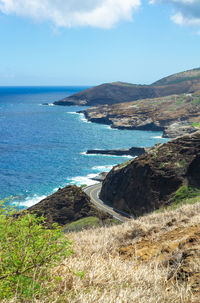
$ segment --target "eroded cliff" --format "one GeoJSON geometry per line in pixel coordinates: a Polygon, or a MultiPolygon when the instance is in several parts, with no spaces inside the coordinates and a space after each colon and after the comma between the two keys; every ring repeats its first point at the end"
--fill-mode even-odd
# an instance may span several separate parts
{"type": "Polygon", "coordinates": [[[193,134],[184,136],[170,141],[165,144],[158,145],[151,151],[137,158],[122,165],[115,166],[109,173],[103,182],[100,198],[114,207],[118,209],[123,210],[132,214],[135,216],[139,216],[157,209],[163,206],[168,205],[173,202],[173,198],[177,190],[184,186],[188,189],[193,188],[200,188],[200,177],[199,173],[200,169],[200,131],[193,134]]]}

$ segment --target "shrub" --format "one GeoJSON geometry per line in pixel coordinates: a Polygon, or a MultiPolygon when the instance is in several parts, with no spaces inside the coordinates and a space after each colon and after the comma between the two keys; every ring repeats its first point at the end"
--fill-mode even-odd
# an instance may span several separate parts
{"type": "Polygon", "coordinates": [[[200,130],[200,123],[199,122],[196,122],[192,123],[192,126],[196,128],[199,128],[200,130]]]}
{"type": "Polygon", "coordinates": [[[180,203],[182,200],[192,198],[200,195],[200,189],[195,188],[191,186],[184,185],[180,187],[176,192],[172,199],[176,204],[180,203]]]}
{"type": "Polygon", "coordinates": [[[196,98],[198,99],[195,99],[191,102],[194,104],[199,104],[200,102],[200,98],[196,98]]]}
{"type": "Polygon", "coordinates": [[[5,205],[5,201],[0,201],[0,299],[9,299],[14,297],[22,302],[26,302],[31,298],[45,292],[43,285],[43,282],[48,279],[49,269],[64,257],[72,253],[70,240],[66,238],[58,225],[54,224],[51,229],[45,228],[45,217],[38,217],[34,214],[26,213],[15,216],[16,211],[12,210],[10,206],[6,207],[5,205]]]}

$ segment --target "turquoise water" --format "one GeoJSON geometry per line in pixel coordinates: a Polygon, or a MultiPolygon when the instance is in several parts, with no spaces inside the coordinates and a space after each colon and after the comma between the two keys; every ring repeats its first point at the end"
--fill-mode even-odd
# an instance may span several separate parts
{"type": "Polygon", "coordinates": [[[81,90],[86,87],[0,87],[0,198],[12,196],[16,197],[16,201],[20,201],[21,207],[31,206],[58,189],[68,184],[92,184],[94,181],[90,179],[101,171],[109,171],[112,166],[127,160],[123,157],[92,155],[85,155],[86,149],[101,149],[128,148],[134,146],[151,146],[159,142],[164,142],[167,140],[161,138],[162,132],[118,130],[113,130],[109,126],[92,123],[88,123],[81,114],[75,112],[86,108],[75,106],[66,107],[56,106],[43,106],[42,103],[51,103],[81,90]]]}

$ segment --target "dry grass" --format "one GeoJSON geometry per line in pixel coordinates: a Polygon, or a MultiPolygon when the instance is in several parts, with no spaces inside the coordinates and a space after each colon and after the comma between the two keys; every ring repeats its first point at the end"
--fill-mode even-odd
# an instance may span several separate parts
{"type": "Polygon", "coordinates": [[[43,298],[33,298],[33,302],[104,303],[181,303],[200,303],[200,297],[200,202],[193,205],[186,205],[174,211],[148,215],[137,220],[132,220],[121,225],[109,227],[104,227],[70,234],[70,237],[74,242],[73,246],[74,254],[53,270],[51,280],[46,284],[46,288],[50,290],[49,295],[43,298]]]}

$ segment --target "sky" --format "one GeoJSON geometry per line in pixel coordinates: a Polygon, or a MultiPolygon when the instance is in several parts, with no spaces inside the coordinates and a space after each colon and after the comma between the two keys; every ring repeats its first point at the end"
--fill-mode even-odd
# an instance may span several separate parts
{"type": "Polygon", "coordinates": [[[0,0],[0,86],[53,85],[96,85],[107,82],[121,81],[139,84],[149,84],[168,75],[190,69],[200,67],[200,0],[57,0],[0,0]]]}

